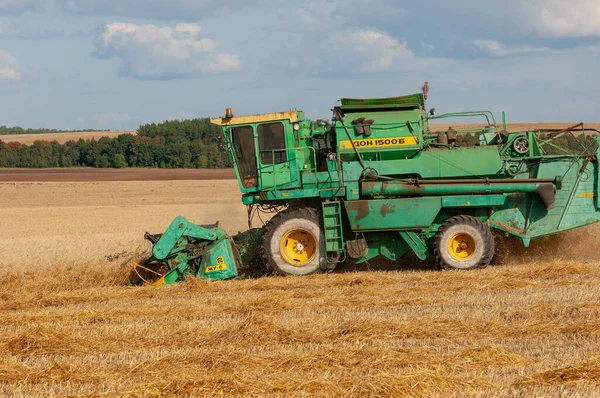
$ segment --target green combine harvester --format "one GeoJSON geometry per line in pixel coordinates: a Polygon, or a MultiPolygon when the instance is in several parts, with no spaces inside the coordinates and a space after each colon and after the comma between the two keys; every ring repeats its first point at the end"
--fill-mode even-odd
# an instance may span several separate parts
{"type": "MultiPolygon", "coordinates": [[[[505,117],[500,128],[490,111],[452,113],[437,116],[426,108],[427,84],[422,93],[392,98],[344,99],[333,111],[333,123],[323,120],[314,123],[305,119],[301,111],[235,117],[229,108],[225,116],[211,121],[220,126],[237,175],[243,202],[248,207],[249,225],[258,211],[275,213],[260,232],[260,254],[262,261],[274,275],[305,275],[332,270],[342,261],[362,263],[379,256],[397,261],[411,251],[424,260],[433,256],[442,268],[466,270],[485,267],[492,261],[495,248],[492,228],[520,238],[527,248],[531,239],[591,224],[600,220],[598,151],[600,140],[596,131],[580,124],[567,129],[507,133],[505,117]],[[449,128],[433,132],[429,122],[475,115],[486,121],[485,127],[467,132],[478,139],[475,144],[465,145],[465,132],[449,128]]],[[[234,240],[217,226],[198,226],[178,217],[162,236],[146,235],[153,247],[150,255],[141,259],[134,255],[134,268],[152,276],[149,281],[157,284],[178,282],[191,275],[214,280],[236,277],[242,264],[234,240]]]]}

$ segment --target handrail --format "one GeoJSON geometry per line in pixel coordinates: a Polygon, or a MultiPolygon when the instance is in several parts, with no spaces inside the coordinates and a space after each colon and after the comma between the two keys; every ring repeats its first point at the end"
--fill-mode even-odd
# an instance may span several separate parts
{"type": "Polygon", "coordinates": [[[468,112],[456,112],[444,114],[437,116],[433,116],[426,118],[429,120],[434,120],[455,117],[466,117],[485,116],[488,125],[492,125],[498,127],[493,114],[491,111],[470,111],[468,112]],[[493,123],[494,124],[490,123],[490,117],[493,123]]]}

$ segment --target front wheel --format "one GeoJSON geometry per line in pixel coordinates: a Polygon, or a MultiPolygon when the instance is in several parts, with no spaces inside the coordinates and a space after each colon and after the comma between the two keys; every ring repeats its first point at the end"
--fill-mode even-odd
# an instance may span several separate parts
{"type": "Polygon", "coordinates": [[[474,217],[461,215],[450,218],[441,226],[436,235],[434,243],[434,254],[437,262],[445,269],[455,269],[466,270],[478,268],[483,268],[490,264],[493,257],[495,248],[494,239],[490,229],[487,225],[480,220],[474,217]]]}
{"type": "Polygon", "coordinates": [[[277,215],[266,225],[262,243],[263,257],[267,266],[274,274],[283,275],[306,275],[321,272],[321,263],[325,262],[324,258],[326,254],[324,233],[321,227],[321,221],[318,213],[313,208],[304,208],[285,211],[277,215]]]}

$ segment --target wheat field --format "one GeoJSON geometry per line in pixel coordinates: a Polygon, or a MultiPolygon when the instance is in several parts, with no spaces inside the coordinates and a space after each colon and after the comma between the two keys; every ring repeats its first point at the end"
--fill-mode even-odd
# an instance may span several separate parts
{"type": "Polygon", "coordinates": [[[129,270],[125,261],[146,231],[161,232],[179,214],[198,224],[219,220],[231,235],[246,228],[246,215],[235,180],[193,181],[66,183],[0,183],[0,396],[299,396],[584,397],[597,396],[600,385],[600,264],[597,253],[599,227],[593,226],[536,242],[525,252],[515,240],[502,239],[495,265],[474,272],[445,272],[410,258],[397,265],[375,262],[363,267],[344,266],[333,274],[296,278],[271,277],[215,282],[196,280],[162,288],[124,285],[129,270]]]}
{"type": "Polygon", "coordinates": [[[22,144],[30,145],[37,141],[56,141],[61,144],[63,144],[70,140],[76,141],[80,139],[89,140],[93,139],[97,140],[103,137],[114,138],[123,134],[137,134],[137,130],[123,130],[121,131],[101,131],[79,132],[65,132],[57,133],[33,134],[0,135],[0,141],[7,142],[19,142],[22,144]]]}

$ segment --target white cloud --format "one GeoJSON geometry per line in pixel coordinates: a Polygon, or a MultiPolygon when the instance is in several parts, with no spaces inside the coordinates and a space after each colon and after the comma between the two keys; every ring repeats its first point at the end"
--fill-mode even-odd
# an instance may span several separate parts
{"type": "Polygon", "coordinates": [[[17,60],[9,51],[0,50],[0,81],[9,82],[16,82],[20,81],[20,74],[17,60]]]}
{"type": "Polygon", "coordinates": [[[412,61],[415,57],[414,52],[410,49],[405,41],[401,42],[396,39],[391,37],[384,33],[376,31],[368,30],[345,34],[334,34],[332,38],[333,46],[353,52],[355,56],[347,61],[353,60],[359,63],[361,71],[366,72],[370,72],[387,71],[393,69],[398,69],[404,63],[412,61]]]}
{"type": "Polygon", "coordinates": [[[141,79],[164,79],[194,77],[232,72],[242,69],[242,63],[236,55],[220,52],[216,42],[212,39],[200,36],[201,28],[198,24],[178,24],[173,27],[167,27],[161,28],[154,25],[139,25],[127,23],[115,23],[105,26],[96,43],[97,55],[103,58],[120,58],[123,63],[121,74],[141,79]]]}
{"type": "Polygon", "coordinates": [[[575,37],[600,36],[600,1],[596,0],[543,0],[540,5],[538,19],[538,26],[541,32],[559,37],[575,37]]]}
{"type": "Polygon", "coordinates": [[[493,57],[503,57],[512,55],[523,54],[530,54],[542,52],[550,50],[548,48],[527,46],[528,45],[510,47],[503,44],[498,41],[494,40],[476,40],[472,42],[478,49],[484,52],[493,57]]]}
{"type": "Polygon", "coordinates": [[[299,7],[293,10],[294,19],[303,30],[321,29],[328,29],[332,23],[343,21],[346,17],[342,17],[338,10],[339,5],[337,1],[311,0],[307,0],[299,7]],[[327,20],[327,24],[323,22],[327,20]]]}

